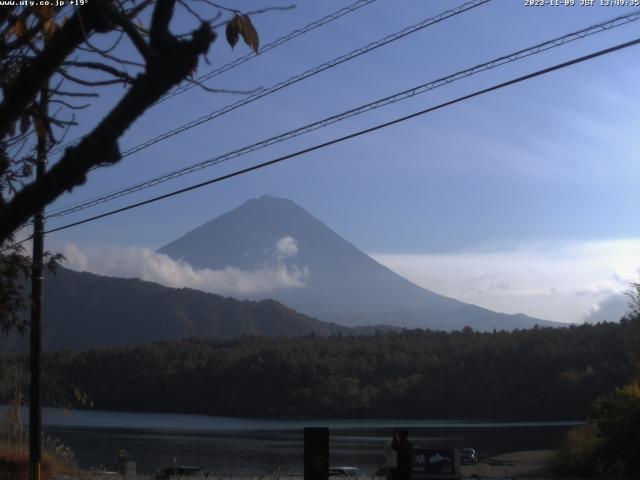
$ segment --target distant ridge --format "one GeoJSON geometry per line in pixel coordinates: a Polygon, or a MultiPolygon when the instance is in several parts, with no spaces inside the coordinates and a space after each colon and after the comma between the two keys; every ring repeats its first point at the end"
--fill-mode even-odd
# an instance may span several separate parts
{"type": "Polygon", "coordinates": [[[265,195],[248,201],[227,213],[191,231],[160,249],[160,253],[186,261],[196,268],[220,269],[231,266],[246,270],[261,269],[272,260],[274,245],[283,238],[295,240],[296,254],[279,260],[288,268],[304,268],[309,271],[304,288],[283,288],[272,291],[268,295],[299,311],[325,321],[335,322],[347,326],[358,326],[376,324],[449,330],[470,326],[478,330],[529,328],[535,325],[548,326],[559,324],[519,314],[514,315],[495,312],[440,295],[416,285],[375,261],[292,201],[265,195]]]}
{"type": "MultiPolygon", "coordinates": [[[[85,272],[81,273],[59,267],[55,276],[46,276],[44,292],[44,347],[48,350],[84,350],[90,348],[139,345],[159,341],[196,337],[234,338],[244,334],[293,337],[314,334],[319,335],[348,334],[350,329],[320,321],[301,314],[274,300],[242,301],[186,288],[176,289],[145,281],[101,276],[85,272]]],[[[5,351],[27,351],[28,337],[4,336],[0,338],[0,347],[5,351]]]]}

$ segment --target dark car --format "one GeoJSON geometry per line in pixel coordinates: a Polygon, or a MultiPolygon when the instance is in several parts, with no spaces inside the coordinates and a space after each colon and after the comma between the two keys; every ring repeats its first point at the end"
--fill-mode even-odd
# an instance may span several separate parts
{"type": "Polygon", "coordinates": [[[473,465],[478,463],[477,455],[474,448],[462,448],[460,451],[460,464],[465,465],[473,465]]]}
{"type": "Polygon", "coordinates": [[[180,480],[184,479],[193,480],[204,480],[208,477],[203,468],[194,466],[176,466],[172,467],[169,467],[157,472],[154,478],[156,480],[180,480]]]}

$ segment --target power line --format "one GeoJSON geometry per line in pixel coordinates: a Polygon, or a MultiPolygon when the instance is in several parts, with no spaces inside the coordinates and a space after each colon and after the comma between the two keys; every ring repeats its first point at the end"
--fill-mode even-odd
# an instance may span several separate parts
{"type": "Polygon", "coordinates": [[[233,103],[227,105],[148,140],[123,152],[121,158],[131,155],[162,141],[191,129],[260,99],[292,85],[358,57],[376,49],[410,35],[428,27],[487,3],[492,0],[472,0],[452,9],[405,28],[400,31],[373,42],[334,59],[324,63],[250,95],[233,103]]]}
{"type": "MultiPolygon", "coordinates": [[[[378,0],[358,0],[352,4],[329,14],[298,29],[294,30],[288,34],[260,48],[258,53],[263,54],[278,47],[283,44],[311,31],[334,21],[365,6],[372,4],[378,0]]],[[[167,93],[154,104],[161,103],[173,97],[189,90],[198,84],[209,80],[254,58],[258,55],[252,51],[249,53],[196,78],[195,82],[179,87],[167,93]]],[[[72,145],[79,143],[84,137],[79,137],[53,149],[50,154],[57,153],[72,145]]]]}
{"type": "Polygon", "coordinates": [[[395,33],[373,42],[311,69],[305,71],[286,80],[266,88],[235,102],[159,135],[123,152],[122,157],[129,156],[166,139],[184,132],[262,98],[346,62],[393,42],[467,11],[487,3],[492,0],[472,0],[452,9],[405,28],[395,33]]]}
{"type": "Polygon", "coordinates": [[[492,86],[414,113],[322,143],[277,158],[193,185],[104,213],[48,230],[45,234],[56,232],[103,218],[194,190],[263,168],[336,144],[385,128],[470,99],[494,91],[593,59],[604,55],[640,44],[640,37],[636,39],[604,49],[543,69],[492,86]]]}
{"type": "Polygon", "coordinates": [[[74,205],[56,210],[48,215],[48,218],[68,215],[159,184],[247,154],[272,145],[327,126],[364,113],[432,90],[467,77],[565,44],[598,33],[635,21],[640,20],[640,10],[628,14],[616,17],[611,19],[553,39],[477,65],[455,73],[377,100],[298,128],[192,165],[184,168],[173,171],[74,205]]]}
{"type": "MultiPolygon", "coordinates": [[[[258,53],[251,52],[233,61],[215,69],[208,73],[197,78],[196,81],[201,83],[209,80],[256,57],[258,54],[262,54],[317,28],[333,21],[364,6],[369,5],[377,0],[359,0],[347,7],[343,8],[307,25],[301,29],[297,29],[267,45],[260,48],[258,53]]],[[[157,103],[164,101],[191,89],[197,85],[197,83],[191,83],[178,87],[164,95],[157,103]]]]}
{"type": "MultiPolygon", "coordinates": [[[[34,238],[34,237],[33,233],[29,233],[27,237],[10,245],[3,247],[0,251],[0,255],[1,255],[10,250],[14,249],[20,245],[34,238]]],[[[30,225],[31,224],[27,223],[20,226],[17,230],[16,228],[15,235],[19,232],[24,229],[28,229],[30,225]]]]}

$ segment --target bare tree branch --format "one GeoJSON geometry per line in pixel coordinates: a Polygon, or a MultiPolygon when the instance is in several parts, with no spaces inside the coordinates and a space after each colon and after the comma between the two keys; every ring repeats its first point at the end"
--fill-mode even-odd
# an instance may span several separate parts
{"type": "Polygon", "coordinates": [[[69,73],[64,69],[60,68],[58,71],[59,74],[68,80],[79,85],[91,87],[103,86],[107,86],[116,84],[129,83],[128,81],[120,79],[98,80],[84,80],[77,77],[69,73]]]}
{"type": "MultiPolygon", "coordinates": [[[[136,48],[147,63],[153,60],[156,54],[155,53],[140,34],[137,28],[129,18],[117,10],[106,0],[95,0],[98,4],[102,6],[104,10],[108,15],[110,19],[124,30],[136,48]]],[[[155,7],[157,10],[160,5],[155,7]]]]}
{"type": "Polygon", "coordinates": [[[85,182],[89,171],[98,166],[113,164],[121,159],[118,143],[124,132],[167,92],[186,79],[197,84],[204,90],[217,93],[250,94],[257,90],[244,91],[206,87],[197,81],[188,79],[197,69],[199,58],[207,60],[206,54],[215,37],[212,26],[222,16],[219,7],[240,16],[238,11],[207,1],[199,5],[190,0],[91,0],[82,6],[59,9],[41,5],[24,3],[18,6],[0,8],[0,174],[0,319],[0,327],[6,330],[26,326],[22,312],[25,296],[14,288],[29,272],[19,272],[24,251],[20,242],[14,243],[13,238],[34,214],[64,193],[85,182]],[[65,145],[60,145],[76,121],[74,111],[90,107],[90,100],[76,101],[72,99],[92,99],[99,96],[104,85],[124,84],[127,89],[102,119],[81,138],[65,145]],[[35,144],[38,139],[37,147],[61,152],[47,172],[34,180],[35,144]],[[178,36],[169,30],[176,8],[198,21],[199,29],[178,36]],[[135,20],[146,7],[152,8],[149,30],[135,20]],[[47,108],[38,109],[37,93],[51,105],[57,105],[51,113],[47,108]],[[61,23],[59,18],[68,11],[73,11],[69,20],[61,23]],[[201,5],[214,6],[216,10],[209,14],[201,5]]]}
{"type": "Polygon", "coordinates": [[[51,90],[54,94],[62,96],[73,97],[99,97],[99,94],[94,92],[72,92],[59,90],[55,89],[56,90],[51,90]]]}
{"type": "Polygon", "coordinates": [[[0,209],[0,242],[5,241],[17,227],[28,220],[35,208],[43,208],[63,193],[85,182],[87,172],[95,166],[117,162],[121,158],[117,143],[118,138],[156,101],[197,67],[199,57],[207,53],[210,45],[215,40],[215,34],[207,24],[202,24],[199,29],[195,30],[190,41],[181,41],[172,36],[168,29],[175,1],[171,0],[159,0],[153,17],[151,41],[158,53],[157,60],[153,59],[147,66],[146,71],[135,79],[131,87],[125,95],[93,131],[86,136],[78,145],[68,148],[61,159],[38,181],[30,183],[18,192],[5,207],[0,209]]]}
{"type": "Polygon", "coordinates": [[[74,105],[64,101],[57,99],[53,99],[49,101],[52,104],[58,104],[63,106],[71,110],[80,110],[88,108],[91,104],[74,105]]]}
{"type": "Polygon", "coordinates": [[[32,63],[21,70],[16,80],[7,87],[3,100],[0,104],[0,138],[4,138],[10,130],[11,126],[20,116],[35,97],[37,92],[43,87],[45,83],[56,71],[68,55],[84,41],[84,28],[98,22],[96,10],[90,2],[82,11],[78,10],[68,22],[54,34],[39,56],[34,59],[32,63]],[[81,16],[84,16],[85,25],[83,29],[81,16]]]}
{"type": "Polygon", "coordinates": [[[118,57],[107,52],[96,49],[91,47],[87,48],[80,46],[77,50],[96,53],[106,59],[119,63],[123,65],[129,65],[144,68],[145,64],[141,62],[131,61],[133,60],[118,57]]]}
{"type": "Polygon", "coordinates": [[[67,61],[62,64],[65,66],[72,66],[76,67],[102,71],[108,73],[113,76],[118,78],[127,83],[132,83],[134,79],[129,75],[125,72],[121,71],[114,67],[100,62],[78,61],[67,61]]]}

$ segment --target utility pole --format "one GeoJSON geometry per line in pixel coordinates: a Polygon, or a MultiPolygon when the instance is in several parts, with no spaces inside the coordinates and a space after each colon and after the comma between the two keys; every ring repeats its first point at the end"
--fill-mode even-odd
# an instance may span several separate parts
{"type": "MultiPolygon", "coordinates": [[[[41,208],[34,216],[33,224],[34,228],[33,237],[31,304],[30,337],[30,378],[29,443],[29,480],[41,480],[42,436],[42,362],[41,358],[42,348],[42,319],[43,285],[44,229],[44,212],[41,208]]],[[[48,113],[48,85],[45,86],[41,92],[39,119],[33,119],[37,136],[36,169],[36,182],[40,181],[46,171],[48,145],[46,128],[44,127],[48,113]],[[40,122],[40,127],[35,123],[40,122]]]]}

